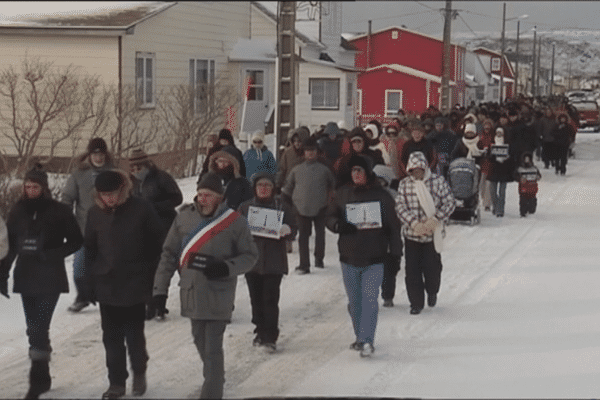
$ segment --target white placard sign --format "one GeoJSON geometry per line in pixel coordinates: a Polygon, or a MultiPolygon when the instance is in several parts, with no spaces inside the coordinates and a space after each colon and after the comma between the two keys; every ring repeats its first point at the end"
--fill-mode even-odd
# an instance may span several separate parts
{"type": "Polygon", "coordinates": [[[282,211],[266,208],[250,206],[248,212],[248,221],[251,232],[252,235],[270,238],[279,239],[280,235],[279,233],[283,223],[284,212],[282,211]]]}
{"type": "Polygon", "coordinates": [[[381,206],[379,201],[373,201],[375,202],[351,203],[346,205],[346,218],[349,223],[356,225],[358,229],[374,229],[382,227],[381,206]]]}
{"type": "Polygon", "coordinates": [[[509,146],[507,145],[492,145],[491,148],[491,155],[494,156],[506,157],[509,156],[509,146]]]}

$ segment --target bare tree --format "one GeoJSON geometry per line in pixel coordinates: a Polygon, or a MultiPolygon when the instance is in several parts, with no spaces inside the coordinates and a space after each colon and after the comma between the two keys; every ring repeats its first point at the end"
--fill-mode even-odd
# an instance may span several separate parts
{"type": "Polygon", "coordinates": [[[44,62],[37,59],[31,60],[25,57],[18,72],[12,65],[0,72],[0,101],[4,101],[0,108],[0,133],[13,144],[17,157],[17,171],[22,172],[28,166],[33,155],[42,153],[39,150],[40,141],[45,140],[49,143],[49,157],[53,156],[56,148],[60,143],[81,131],[88,122],[96,117],[97,97],[100,91],[100,82],[98,78],[81,75],[79,69],[71,65],[64,67],[56,67],[50,62],[44,62]]]}
{"type": "Polygon", "coordinates": [[[186,171],[192,175],[197,173],[199,152],[202,143],[205,136],[214,132],[216,128],[225,122],[227,108],[237,105],[239,96],[233,87],[227,85],[223,79],[218,79],[214,84],[197,88],[184,84],[170,87],[161,93],[159,97],[158,108],[164,133],[171,138],[171,151],[181,154],[189,154],[189,157],[181,157],[174,169],[173,173],[182,176],[186,171]]]}

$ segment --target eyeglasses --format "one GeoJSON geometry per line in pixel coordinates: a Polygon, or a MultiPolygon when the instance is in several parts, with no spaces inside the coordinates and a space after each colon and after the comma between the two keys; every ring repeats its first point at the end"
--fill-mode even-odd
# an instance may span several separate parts
{"type": "Polygon", "coordinates": [[[260,140],[256,140],[252,142],[255,144],[261,144],[264,142],[260,140]]]}

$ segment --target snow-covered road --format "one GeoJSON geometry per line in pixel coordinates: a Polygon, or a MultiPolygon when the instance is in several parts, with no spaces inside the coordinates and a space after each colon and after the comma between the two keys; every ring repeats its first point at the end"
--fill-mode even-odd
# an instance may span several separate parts
{"type": "MultiPolygon", "coordinates": [[[[443,255],[444,268],[438,305],[414,317],[410,314],[401,270],[394,308],[381,308],[373,358],[362,359],[347,347],[354,340],[341,278],[335,236],[328,232],[326,268],[301,277],[291,273],[282,283],[279,353],[271,355],[251,346],[253,326],[245,281],[240,277],[233,322],[228,326],[225,339],[226,373],[225,397],[231,398],[276,396],[457,397],[462,398],[595,397],[600,391],[600,295],[597,287],[600,277],[600,134],[579,134],[575,159],[570,160],[566,178],[543,169],[536,215],[520,219],[516,183],[508,184],[506,215],[500,220],[484,212],[480,226],[450,225],[443,255]]],[[[98,310],[95,306],[75,315],[66,312],[73,294],[61,296],[51,330],[54,351],[51,366],[54,387],[45,398],[97,398],[107,386],[98,310]]],[[[197,398],[202,380],[200,359],[191,340],[189,321],[179,316],[177,280],[173,280],[168,306],[172,310],[165,322],[152,321],[145,325],[149,352],[149,388],[145,398],[197,398]]],[[[28,364],[24,321],[19,295],[12,295],[10,300],[0,298],[0,398],[18,398],[26,392],[28,364]]],[[[181,181],[187,202],[194,190],[194,178],[181,181]]],[[[290,256],[290,268],[297,266],[297,251],[290,256]]]]}

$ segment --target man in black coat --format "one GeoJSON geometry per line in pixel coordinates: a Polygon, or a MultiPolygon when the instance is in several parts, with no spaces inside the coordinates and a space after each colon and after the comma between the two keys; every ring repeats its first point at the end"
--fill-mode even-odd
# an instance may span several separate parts
{"type": "Polygon", "coordinates": [[[86,280],[90,298],[100,303],[101,320],[110,387],[103,395],[103,398],[119,398],[125,394],[125,383],[128,376],[125,343],[130,356],[131,366],[134,374],[133,385],[133,395],[142,395],[146,389],[146,379],[145,375],[148,358],[144,333],[145,304],[151,300],[154,268],[160,255],[164,232],[160,219],[150,202],[130,195],[131,182],[125,172],[117,170],[104,171],[96,178],[94,196],[97,204],[89,210],[84,239],[86,280]]]}

